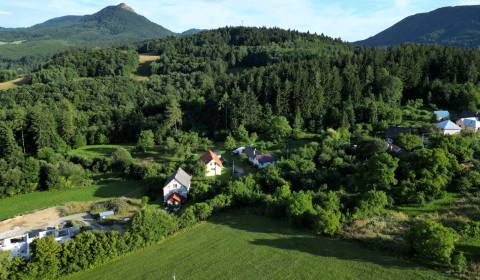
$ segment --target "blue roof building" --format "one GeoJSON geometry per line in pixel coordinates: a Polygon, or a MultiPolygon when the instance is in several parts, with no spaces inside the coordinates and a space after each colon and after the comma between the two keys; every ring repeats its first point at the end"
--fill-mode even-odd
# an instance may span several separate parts
{"type": "Polygon", "coordinates": [[[434,114],[437,121],[441,121],[448,120],[450,119],[450,115],[449,111],[434,111],[434,114]]]}
{"type": "Polygon", "coordinates": [[[449,135],[458,134],[461,132],[461,127],[449,120],[446,120],[436,124],[437,128],[438,128],[443,131],[441,132],[445,135],[449,135]]]}

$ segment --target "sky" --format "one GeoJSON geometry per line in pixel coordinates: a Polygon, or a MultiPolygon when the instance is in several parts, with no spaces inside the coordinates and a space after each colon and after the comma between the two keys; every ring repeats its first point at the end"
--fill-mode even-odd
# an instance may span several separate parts
{"type": "Polygon", "coordinates": [[[67,15],[80,15],[91,14],[109,5],[116,5],[124,1],[138,13],[145,16],[154,22],[176,32],[181,32],[191,28],[208,29],[229,26],[258,26],[277,27],[315,33],[322,33],[335,38],[341,38],[346,41],[354,41],[364,39],[374,35],[410,15],[423,12],[427,12],[444,6],[471,5],[480,4],[480,0],[319,0],[69,0],[0,0],[0,27],[27,27],[47,20],[51,18],[67,15]]]}

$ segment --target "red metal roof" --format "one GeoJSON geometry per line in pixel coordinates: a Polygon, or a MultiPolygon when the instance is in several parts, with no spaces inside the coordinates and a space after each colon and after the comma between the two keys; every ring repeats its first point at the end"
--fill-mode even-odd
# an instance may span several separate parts
{"type": "Polygon", "coordinates": [[[200,159],[200,160],[206,164],[207,164],[213,160],[221,167],[223,167],[223,165],[220,159],[217,154],[210,150],[208,150],[208,152],[203,155],[200,159]]]}
{"type": "Polygon", "coordinates": [[[177,202],[181,203],[185,198],[184,197],[177,193],[175,193],[171,194],[168,198],[167,201],[177,202]]]}

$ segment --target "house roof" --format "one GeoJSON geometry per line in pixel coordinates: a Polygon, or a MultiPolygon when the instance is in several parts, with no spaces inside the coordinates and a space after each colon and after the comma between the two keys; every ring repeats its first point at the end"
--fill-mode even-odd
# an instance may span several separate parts
{"type": "Polygon", "coordinates": [[[393,138],[397,137],[401,134],[406,134],[411,133],[411,129],[410,128],[400,127],[389,127],[386,132],[386,137],[389,138],[393,138]]]}
{"type": "Polygon", "coordinates": [[[450,115],[449,111],[444,111],[440,110],[438,111],[434,111],[434,114],[439,118],[446,118],[450,116],[450,115]]]}
{"type": "Polygon", "coordinates": [[[476,118],[480,116],[480,114],[476,112],[466,111],[464,111],[458,115],[457,118],[458,119],[472,118],[476,118]]]}
{"type": "Polygon", "coordinates": [[[223,166],[222,162],[217,154],[210,150],[208,150],[208,152],[203,155],[203,156],[199,159],[206,164],[207,164],[213,160],[215,161],[218,166],[223,167],[223,166]]]}
{"type": "Polygon", "coordinates": [[[256,158],[260,164],[271,163],[276,161],[276,159],[272,154],[268,153],[266,154],[260,154],[256,155],[256,158]]]}
{"type": "Polygon", "coordinates": [[[177,193],[174,193],[170,195],[167,199],[167,201],[179,202],[179,203],[183,201],[186,198],[181,195],[177,193]]]}
{"type": "Polygon", "coordinates": [[[436,125],[439,129],[446,130],[461,130],[461,128],[457,125],[451,121],[450,120],[446,120],[436,124],[436,125]]]}
{"type": "Polygon", "coordinates": [[[477,129],[480,128],[480,122],[475,118],[465,118],[467,119],[463,119],[463,124],[466,126],[477,129]]]}
{"type": "Polygon", "coordinates": [[[247,156],[249,158],[254,158],[256,156],[257,152],[255,148],[251,147],[246,147],[248,148],[245,148],[244,152],[247,156]]]}
{"type": "Polygon", "coordinates": [[[164,184],[166,185],[169,183],[174,179],[184,186],[185,186],[188,188],[190,187],[191,183],[192,176],[190,175],[185,171],[181,168],[178,168],[176,172],[168,178],[166,183],[164,184]]]}

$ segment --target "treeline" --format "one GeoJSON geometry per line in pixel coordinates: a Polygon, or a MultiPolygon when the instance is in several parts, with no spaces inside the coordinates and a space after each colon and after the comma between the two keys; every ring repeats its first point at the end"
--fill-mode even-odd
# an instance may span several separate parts
{"type": "Polygon", "coordinates": [[[72,50],[53,56],[46,64],[42,66],[40,70],[36,71],[32,74],[32,83],[70,82],[73,79],[80,77],[93,77],[116,76],[127,76],[136,70],[138,66],[138,56],[136,52],[132,50],[110,49],[101,49],[99,50],[72,50]]]}
{"type": "MultiPolygon", "coordinates": [[[[139,62],[134,51],[114,49],[71,51],[56,56],[33,75],[34,85],[21,87],[0,93],[0,122],[5,132],[0,144],[6,170],[20,165],[13,158],[35,157],[40,149],[49,148],[61,153],[71,148],[88,144],[135,143],[142,131],[151,130],[158,145],[182,130],[191,130],[215,140],[223,140],[242,126],[260,135],[270,135],[273,121],[281,117],[297,131],[322,133],[328,128],[347,128],[352,132],[360,126],[368,127],[366,135],[379,136],[386,127],[403,123],[408,114],[403,109],[415,99],[423,100],[424,107],[439,107],[460,111],[467,109],[477,110],[480,102],[478,84],[480,59],[478,51],[430,46],[407,45],[384,50],[359,48],[326,37],[276,29],[254,28],[226,28],[195,35],[148,42],[140,47],[140,51],[160,54],[161,59],[151,65],[155,75],[147,82],[138,82],[127,77],[139,62]]],[[[402,166],[406,177],[417,178],[406,166],[402,166]]],[[[402,194],[400,200],[411,201],[407,194],[402,194]]],[[[325,176],[326,183],[335,181],[325,176]]],[[[326,162],[328,168],[332,162],[326,162]]]]}
{"type": "Polygon", "coordinates": [[[0,70],[0,82],[4,82],[8,81],[13,80],[18,76],[17,72],[14,70],[0,70]]]}

